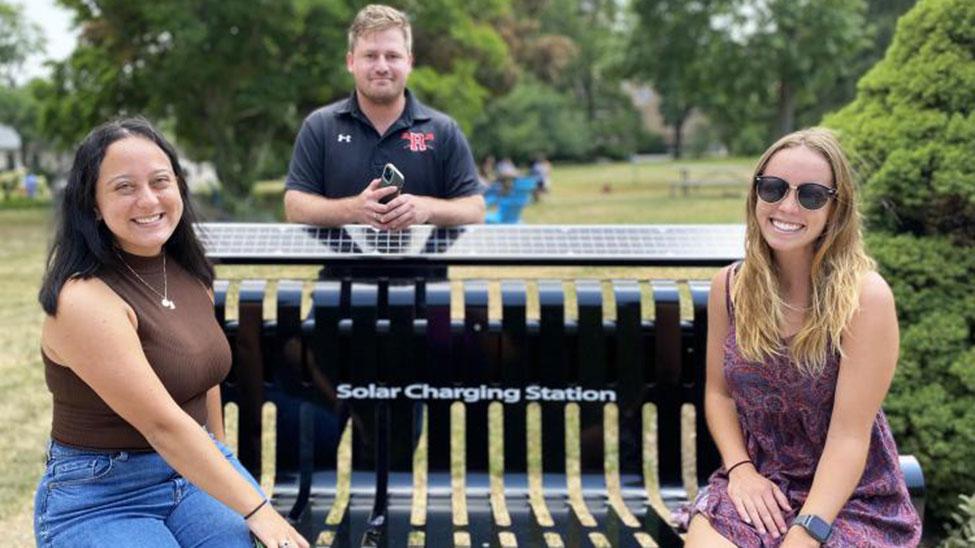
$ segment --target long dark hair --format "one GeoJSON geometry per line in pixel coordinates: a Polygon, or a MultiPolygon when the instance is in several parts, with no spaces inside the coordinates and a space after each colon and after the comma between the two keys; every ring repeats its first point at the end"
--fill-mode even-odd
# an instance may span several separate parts
{"type": "Polygon", "coordinates": [[[109,146],[123,138],[135,136],[146,139],[157,145],[169,157],[183,204],[183,213],[173,233],[165,245],[166,254],[209,287],[214,279],[213,268],[206,258],[203,247],[195,235],[193,227],[197,217],[192,204],[184,174],[174,147],[144,118],[136,117],[116,120],[97,126],[83,141],[77,149],[61,202],[56,233],[48,256],[46,269],[39,295],[39,301],[44,311],[51,316],[56,315],[59,294],[66,281],[74,277],[86,279],[92,277],[102,268],[120,268],[114,236],[105,224],[96,218],[95,190],[102,161],[109,146]]]}

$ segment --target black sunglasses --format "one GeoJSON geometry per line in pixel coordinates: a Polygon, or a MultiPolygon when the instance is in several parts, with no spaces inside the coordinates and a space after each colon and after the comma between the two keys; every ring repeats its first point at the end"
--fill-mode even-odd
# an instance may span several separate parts
{"type": "Polygon", "coordinates": [[[784,179],[773,176],[756,176],[755,181],[756,190],[760,199],[767,203],[776,203],[785,198],[791,188],[796,190],[799,204],[806,210],[816,210],[822,208],[832,198],[836,195],[836,189],[816,183],[803,183],[793,187],[784,179]]]}

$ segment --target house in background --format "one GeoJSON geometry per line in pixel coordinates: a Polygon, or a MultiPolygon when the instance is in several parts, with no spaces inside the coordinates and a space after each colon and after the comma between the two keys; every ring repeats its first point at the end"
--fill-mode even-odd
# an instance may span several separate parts
{"type": "Polygon", "coordinates": [[[0,124],[0,171],[9,171],[21,168],[20,155],[22,142],[18,133],[11,127],[0,124]]]}
{"type": "MultiPolygon", "coordinates": [[[[673,152],[675,140],[675,133],[673,127],[666,124],[660,111],[660,95],[649,85],[631,82],[623,82],[623,91],[628,94],[633,104],[641,115],[644,129],[662,135],[669,150],[673,152]]],[[[683,133],[683,144],[685,149],[689,149],[694,141],[701,138],[706,139],[708,122],[706,117],[695,109],[684,124],[683,133]]],[[[723,154],[723,149],[707,146],[710,154],[723,154]]],[[[690,150],[684,150],[686,154],[690,150]]]]}

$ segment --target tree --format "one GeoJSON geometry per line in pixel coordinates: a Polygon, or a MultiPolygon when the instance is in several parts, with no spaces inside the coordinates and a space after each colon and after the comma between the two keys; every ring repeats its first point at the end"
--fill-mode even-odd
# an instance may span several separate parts
{"type": "Polygon", "coordinates": [[[36,134],[36,102],[30,89],[26,86],[17,86],[17,76],[24,62],[30,55],[42,50],[44,42],[39,27],[25,19],[21,7],[0,0],[0,122],[13,128],[21,136],[21,163],[36,170],[35,152],[37,147],[36,134]]]}
{"type": "Polygon", "coordinates": [[[864,20],[865,0],[768,0],[761,2],[732,0],[712,14],[711,25],[720,36],[711,49],[707,104],[703,110],[716,127],[724,142],[736,153],[755,153],[761,151],[768,143],[800,126],[814,123],[822,114],[847,100],[845,81],[864,68],[856,62],[869,45],[872,29],[864,20]]]}
{"type": "Polygon", "coordinates": [[[473,148],[483,154],[492,154],[498,157],[509,157],[522,162],[533,159],[535,155],[542,154],[555,159],[582,159],[591,151],[591,140],[584,113],[574,106],[573,98],[529,77],[523,80],[508,94],[488,105],[470,135],[473,148]]]}
{"type": "Polygon", "coordinates": [[[887,55],[859,81],[856,99],[824,123],[839,130],[846,147],[851,151],[863,181],[864,205],[870,231],[867,241],[897,299],[901,332],[901,355],[898,371],[885,406],[901,451],[917,455],[924,470],[928,488],[927,513],[934,525],[945,522],[957,500],[957,493],[975,493],[975,383],[975,305],[971,293],[975,270],[975,138],[975,4],[966,0],[922,0],[901,19],[887,55]]]}
{"type": "Polygon", "coordinates": [[[34,173],[40,169],[38,157],[43,147],[38,125],[37,113],[38,107],[35,91],[40,84],[40,80],[35,80],[25,86],[17,87],[0,87],[0,123],[10,126],[17,132],[21,139],[21,148],[20,153],[21,163],[34,173]]]}
{"type": "MultiPolygon", "coordinates": [[[[526,85],[520,92],[524,95],[517,101],[523,101],[526,95],[542,95],[559,96],[568,101],[566,108],[579,110],[583,115],[572,137],[552,138],[566,142],[577,142],[579,136],[586,135],[583,157],[627,157],[635,151],[640,131],[639,118],[630,100],[621,91],[621,75],[614,70],[623,49],[623,12],[616,0],[521,0],[514,3],[511,15],[499,21],[499,28],[521,70],[521,76],[526,85]]],[[[580,150],[574,143],[569,149],[555,151],[554,156],[579,158],[580,150]]],[[[542,153],[552,155],[550,146],[540,146],[529,157],[542,153]]]]}
{"type": "Polygon", "coordinates": [[[43,36],[40,29],[37,25],[26,20],[20,6],[0,0],[0,79],[5,86],[13,87],[17,79],[16,75],[25,61],[30,55],[42,50],[44,46],[43,36]]]}
{"type": "Polygon", "coordinates": [[[91,127],[115,116],[140,113],[168,123],[181,148],[193,159],[211,159],[224,190],[233,197],[246,198],[254,179],[254,170],[275,141],[292,140],[297,122],[296,105],[311,96],[331,95],[341,66],[344,34],[337,21],[349,19],[348,10],[338,2],[280,2],[265,0],[251,3],[177,0],[148,2],[61,0],[64,5],[72,9],[82,29],[78,47],[66,61],[55,64],[52,85],[42,92],[42,122],[47,132],[67,146],[81,138],[91,127]]]}
{"type": "MultiPolygon", "coordinates": [[[[117,115],[141,113],[165,123],[182,150],[193,159],[212,161],[225,192],[238,201],[248,197],[259,169],[284,171],[300,120],[311,110],[348,94],[352,84],[344,66],[347,26],[360,3],[344,0],[256,0],[244,3],[219,0],[158,0],[154,2],[131,2],[124,0],[59,0],[73,11],[82,31],[78,48],[66,61],[56,64],[51,85],[42,91],[41,121],[47,132],[65,147],[76,141],[93,126],[117,115]]],[[[485,0],[470,6],[454,0],[417,4],[417,57],[421,70],[417,83],[426,90],[439,90],[437,83],[477,87],[464,98],[476,101],[489,86],[479,79],[495,73],[505,56],[501,39],[490,40],[490,28],[475,23],[474,9],[505,5],[503,0],[485,0]],[[451,58],[441,60],[422,46],[429,33],[438,37],[438,48],[461,52],[479,61],[475,71],[451,58]]],[[[434,96],[433,106],[438,107],[454,98],[446,91],[434,96]]],[[[475,114],[464,112],[465,123],[470,124],[475,114]]]]}
{"type": "Polygon", "coordinates": [[[898,19],[916,4],[917,0],[867,0],[867,9],[866,18],[875,28],[875,34],[873,43],[868,54],[864,56],[865,68],[869,68],[883,57],[892,40],[898,19]]]}
{"type": "Polygon", "coordinates": [[[756,81],[765,83],[770,95],[770,103],[775,105],[775,136],[783,135],[796,129],[796,115],[800,109],[815,105],[836,82],[847,76],[859,57],[870,45],[867,25],[864,16],[866,6],[863,0],[771,0],[762,3],[741,5],[736,12],[736,18],[740,25],[754,25],[756,31],[745,39],[745,55],[753,61],[751,74],[756,81]],[[751,15],[746,15],[745,6],[753,6],[751,15]]]}
{"type": "Polygon", "coordinates": [[[453,116],[465,132],[470,132],[489,98],[506,93],[514,83],[516,67],[509,53],[508,47],[494,25],[510,12],[509,0],[480,0],[468,2],[453,0],[430,0],[409,3],[403,7],[413,18],[415,70],[410,78],[410,87],[425,101],[453,116]]]}
{"type": "Polygon", "coordinates": [[[704,0],[689,2],[670,0],[635,0],[633,7],[636,17],[626,61],[632,75],[648,80],[661,95],[661,114],[674,129],[678,155],[684,121],[696,107],[706,114],[727,146],[736,152],[755,153],[777,137],[819,117],[823,111],[843,103],[849,96],[834,91],[863,68],[856,61],[869,44],[871,30],[865,20],[865,0],[704,0]]]}
{"type": "Polygon", "coordinates": [[[661,98],[660,111],[665,123],[672,127],[674,132],[673,155],[679,159],[683,152],[683,128],[694,109],[705,106],[715,89],[711,79],[716,66],[713,62],[714,43],[719,36],[711,24],[712,14],[724,4],[724,0],[709,0],[694,2],[679,0],[634,0],[633,7],[636,18],[629,38],[627,56],[624,65],[629,75],[650,81],[661,98]]]}

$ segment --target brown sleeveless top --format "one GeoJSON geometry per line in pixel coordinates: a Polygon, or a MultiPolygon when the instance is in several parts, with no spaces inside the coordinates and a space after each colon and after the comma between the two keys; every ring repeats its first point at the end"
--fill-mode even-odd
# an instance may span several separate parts
{"type": "MultiPolygon", "coordinates": [[[[131,306],[138,319],[137,333],[148,362],[176,403],[202,426],[207,419],[206,392],[225,378],[231,366],[231,353],[227,340],[215,318],[212,303],[203,284],[170,257],[166,262],[169,298],[177,305],[173,311],[160,305],[161,297],[140,281],[128,270],[103,269],[97,276],[131,306]]],[[[69,368],[52,361],[42,352],[47,384],[53,396],[52,439],[72,446],[110,450],[144,451],[152,449],[146,439],[132,426],[119,416],[83,381],[69,368]]],[[[123,258],[144,280],[161,294],[163,290],[162,256],[144,257],[123,253],[123,258]]]]}

